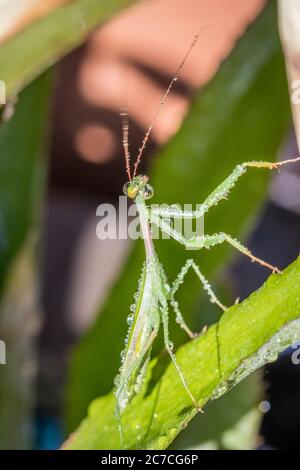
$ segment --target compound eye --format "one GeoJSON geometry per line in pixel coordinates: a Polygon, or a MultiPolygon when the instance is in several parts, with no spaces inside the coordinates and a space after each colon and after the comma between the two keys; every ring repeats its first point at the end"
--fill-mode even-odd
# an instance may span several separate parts
{"type": "Polygon", "coordinates": [[[130,182],[127,182],[125,185],[124,183],[123,190],[124,195],[128,196],[128,191],[130,184],[130,182]]]}
{"type": "Polygon", "coordinates": [[[147,200],[152,198],[154,194],[154,190],[152,186],[150,184],[146,184],[144,188],[144,198],[147,200]]]}

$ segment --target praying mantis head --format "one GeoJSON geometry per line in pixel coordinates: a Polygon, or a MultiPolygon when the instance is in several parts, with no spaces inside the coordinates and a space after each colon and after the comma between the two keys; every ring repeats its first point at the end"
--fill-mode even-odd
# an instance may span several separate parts
{"type": "Polygon", "coordinates": [[[138,196],[139,196],[146,200],[152,198],[154,191],[152,187],[148,182],[149,181],[149,177],[145,175],[139,175],[134,177],[124,185],[123,190],[124,194],[128,197],[132,199],[134,199],[138,196]]]}

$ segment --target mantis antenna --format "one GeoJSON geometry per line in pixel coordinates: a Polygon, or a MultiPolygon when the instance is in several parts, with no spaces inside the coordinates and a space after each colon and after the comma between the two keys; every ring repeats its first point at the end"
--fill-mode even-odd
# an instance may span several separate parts
{"type": "Polygon", "coordinates": [[[128,113],[127,108],[123,107],[120,114],[122,121],[122,134],[123,132],[122,141],[124,152],[125,161],[127,176],[128,174],[129,181],[131,181],[131,175],[130,162],[129,141],[129,128],[128,113]]]}
{"type": "Polygon", "coordinates": [[[141,160],[142,155],[145,148],[151,132],[164,105],[165,105],[167,96],[168,96],[174,84],[178,79],[181,71],[186,61],[192,50],[196,44],[201,33],[210,26],[205,26],[200,32],[195,35],[193,40],[186,53],[178,68],[168,86],[157,108],[152,121],[150,124],[142,142],[142,144],[139,149],[137,157],[134,166],[133,177],[135,177],[137,172],[138,167],[141,160]]]}

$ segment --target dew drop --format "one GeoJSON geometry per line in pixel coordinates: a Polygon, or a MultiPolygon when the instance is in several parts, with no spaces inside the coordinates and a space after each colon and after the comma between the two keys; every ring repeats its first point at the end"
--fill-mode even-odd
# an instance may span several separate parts
{"type": "Polygon", "coordinates": [[[120,375],[117,375],[114,380],[114,385],[117,387],[119,387],[120,383],[120,375]]]}
{"type": "MultiPolygon", "coordinates": [[[[134,317],[134,315],[132,314],[130,315],[128,315],[127,320],[127,324],[130,325],[132,324],[134,317]]],[[[128,342],[128,339],[127,340],[128,342]]]]}
{"type": "Polygon", "coordinates": [[[266,359],[266,362],[271,362],[271,363],[276,361],[278,358],[278,353],[275,351],[272,351],[268,352],[266,359]]]}
{"type": "Polygon", "coordinates": [[[164,283],[164,288],[167,293],[169,293],[171,289],[170,288],[169,284],[168,283],[164,283]]]}
{"type": "Polygon", "coordinates": [[[258,408],[260,412],[265,413],[269,412],[271,408],[271,405],[269,401],[265,400],[259,403],[258,408]]]}

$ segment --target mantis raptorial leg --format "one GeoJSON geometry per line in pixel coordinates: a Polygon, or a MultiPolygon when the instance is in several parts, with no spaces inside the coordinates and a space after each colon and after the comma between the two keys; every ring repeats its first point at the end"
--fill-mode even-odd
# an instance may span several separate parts
{"type": "Polygon", "coordinates": [[[276,267],[253,255],[251,251],[237,240],[231,236],[223,232],[217,233],[210,235],[206,235],[196,236],[191,238],[187,238],[178,232],[168,223],[156,216],[152,216],[151,221],[161,228],[161,230],[176,240],[183,245],[189,250],[199,250],[203,248],[209,249],[214,246],[227,242],[234,247],[243,254],[247,256],[254,262],[256,262],[265,267],[269,269],[273,272],[279,273],[281,271],[276,267]]]}
{"type": "Polygon", "coordinates": [[[230,235],[223,232],[217,233],[210,235],[202,235],[190,238],[187,238],[173,228],[168,221],[163,218],[195,218],[203,216],[212,206],[216,205],[223,199],[227,198],[230,191],[234,186],[239,178],[246,172],[247,168],[261,168],[274,169],[286,164],[300,161],[300,157],[279,162],[253,161],[251,162],[245,162],[235,167],[231,174],[214,190],[200,206],[199,210],[193,211],[182,211],[173,207],[160,209],[158,208],[150,209],[150,220],[159,227],[162,231],[166,233],[182,244],[188,249],[196,249],[209,248],[222,243],[227,242],[239,251],[250,258],[253,262],[257,262],[263,266],[268,268],[274,272],[280,272],[278,268],[253,255],[251,251],[230,235]]]}
{"type": "Polygon", "coordinates": [[[218,186],[204,201],[196,211],[182,211],[173,206],[161,208],[153,208],[151,211],[152,214],[167,218],[180,218],[184,219],[201,217],[212,207],[218,204],[221,200],[226,199],[229,193],[241,176],[246,173],[248,168],[258,168],[275,169],[289,163],[294,163],[300,160],[300,156],[295,158],[277,162],[256,161],[246,162],[237,165],[226,179],[218,185],[218,186]]]}

